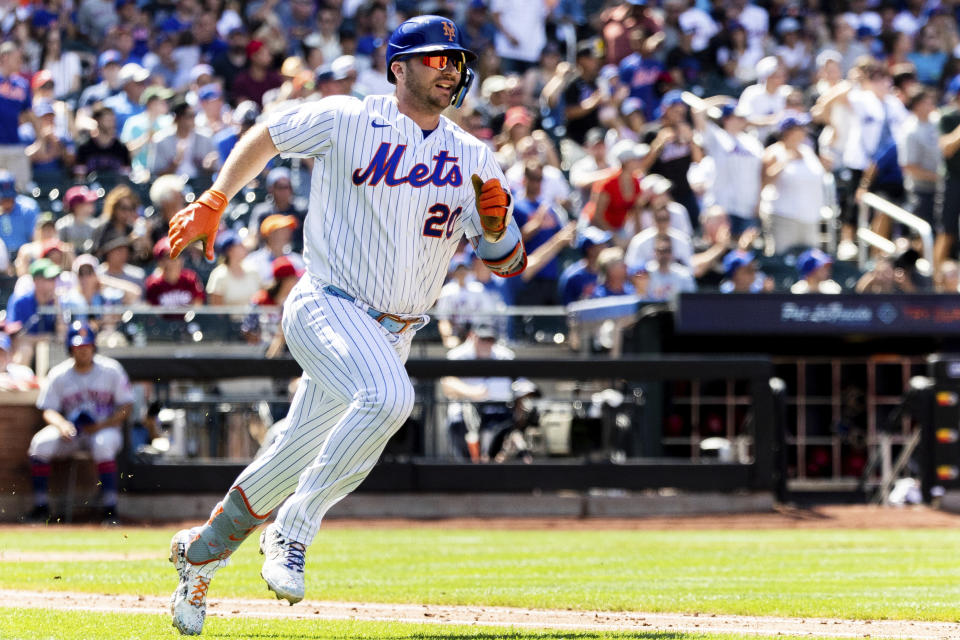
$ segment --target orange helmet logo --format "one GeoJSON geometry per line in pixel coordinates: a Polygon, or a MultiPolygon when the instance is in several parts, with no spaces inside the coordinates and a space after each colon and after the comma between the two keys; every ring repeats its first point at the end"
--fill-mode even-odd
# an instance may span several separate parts
{"type": "Polygon", "coordinates": [[[455,41],[456,31],[453,22],[443,22],[443,32],[450,42],[455,41]]]}

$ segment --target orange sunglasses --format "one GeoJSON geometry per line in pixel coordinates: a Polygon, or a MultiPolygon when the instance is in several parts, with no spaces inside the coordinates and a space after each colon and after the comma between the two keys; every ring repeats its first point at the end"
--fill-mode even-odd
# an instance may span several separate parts
{"type": "Polygon", "coordinates": [[[425,66],[438,70],[442,70],[446,68],[448,63],[452,63],[454,67],[458,72],[462,73],[465,67],[465,64],[462,55],[458,55],[454,56],[441,55],[435,56],[423,56],[422,61],[425,66]]]}

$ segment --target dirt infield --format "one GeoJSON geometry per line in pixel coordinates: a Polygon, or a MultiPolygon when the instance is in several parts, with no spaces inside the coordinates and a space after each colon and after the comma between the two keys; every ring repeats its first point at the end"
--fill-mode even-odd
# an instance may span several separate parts
{"type": "MultiPolygon", "coordinates": [[[[629,612],[611,612],[520,609],[516,608],[332,602],[306,600],[293,607],[271,600],[211,598],[207,616],[334,620],[387,621],[449,625],[469,625],[609,632],[613,631],[707,633],[725,633],[745,635],[792,635],[820,638],[852,637],[933,639],[960,638],[960,624],[907,621],[861,621],[718,615],[693,615],[629,612]]],[[[168,598],[149,596],[68,593],[60,592],[46,594],[26,591],[0,590],[0,602],[17,602],[17,607],[99,612],[169,614],[168,598]]]]}

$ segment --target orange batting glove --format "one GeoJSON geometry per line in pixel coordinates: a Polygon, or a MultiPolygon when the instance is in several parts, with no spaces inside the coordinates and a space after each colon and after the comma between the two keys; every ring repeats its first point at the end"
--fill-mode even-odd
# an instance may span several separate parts
{"type": "Polygon", "coordinates": [[[169,238],[172,258],[178,257],[183,250],[196,240],[201,240],[204,245],[204,252],[207,259],[211,261],[215,258],[214,244],[219,225],[220,219],[227,206],[228,200],[225,194],[219,191],[211,189],[201,194],[193,203],[176,213],[172,218],[169,224],[169,238]]]}
{"type": "Polygon", "coordinates": [[[510,194],[504,189],[499,180],[493,178],[484,182],[478,175],[474,174],[471,179],[476,193],[478,210],[484,237],[488,242],[496,242],[501,239],[510,221],[512,209],[510,194]]]}

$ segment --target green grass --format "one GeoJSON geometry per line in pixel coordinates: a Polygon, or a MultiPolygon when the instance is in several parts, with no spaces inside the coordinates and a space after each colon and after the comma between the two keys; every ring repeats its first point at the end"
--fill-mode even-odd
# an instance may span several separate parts
{"type": "MultiPolygon", "coordinates": [[[[742,636],[664,632],[604,633],[564,631],[532,631],[507,628],[396,623],[338,621],[237,619],[210,617],[205,624],[202,638],[230,638],[282,640],[336,640],[341,639],[370,640],[546,640],[559,639],[584,640],[617,639],[667,640],[728,640],[742,636]]],[[[83,612],[50,612],[0,608],[0,640],[153,640],[157,638],[181,638],[165,616],[138,614],[113,615],[83,612]]],[[[773,640],[773,636],[749,635],[754,640],[773,640]]],[[[776,640],[789,640],[788,636],[775,636],[776,640]]]]}
{"type": "MultiPolygon", "coordinates": [[[[417,529],[332,529],[322,531],[308,553],[307,594],[311,599],[560,608],[953,621],[960,619],[960,532],[952,530],[702,531],[496,531],[417,529]]],[[[157,559],[107,562],[29,562],[0,564],[0,588],[168,595],[175,586],[175,574],[164,556],[172,532],[137,529],[81,531],[51,527],[0,532],[0,549],[7,551],[84,551],[154,552],[157,559]]],[[[216,577],[209,597],[269,597],[259,576],[260,557],[252,538],[216,577]]]]}

